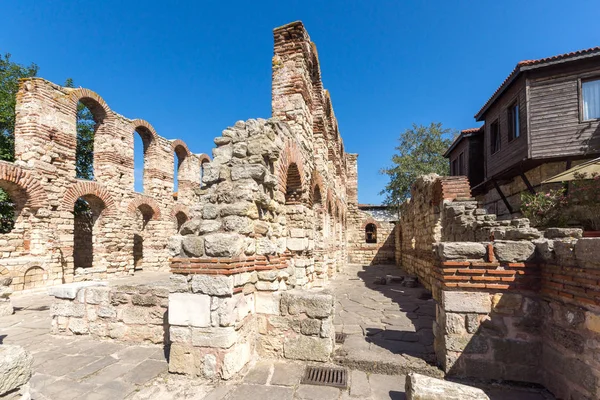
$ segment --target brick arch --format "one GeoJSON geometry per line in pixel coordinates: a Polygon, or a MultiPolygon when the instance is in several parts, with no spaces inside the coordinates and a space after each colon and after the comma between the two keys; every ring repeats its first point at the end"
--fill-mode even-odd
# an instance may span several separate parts
{"type": "Polygon", "coordinates": [[[151,219],[154,220],[159,220],[161,217],[161,213],[159,204],[152,198],[146,196],[138,195],[130,202],[127,208],[128,213],[133,215],[139,207],[143,205],[147,206],[152,209],[153,213],[151,219]]]}
{"type": "Polygon", "coordinates": [[[288,139],[279,158],[277,170],[278,172],[279,190],[284,194],[286,193],[288,172],[291,165],[296,164],[300,178],[300,187],[303,192],[304,190],[304,181],[305,177],[304,172],[304,161],[301,153],[296,143],[288,139]]]}
{"type": "Polygon", "coordinates": [[[176,215],[181,212],[183,212],[189,219],[190,212],[189,207],[186,206],[182,204],[177,204],[172,208],[170,212],[170,216],[171,220],[176,221],[176,215]]]}
{"type": "Polygon", "coordinates": [[[111,110],[103,98],[96,93],[88,89],[80,88],[71,90],[68,96],[68,101],[70,102],[70,106],[75,114],[77,109],[78,102],[82,102],[92,113],[99,123],[104,120],[111,114],[111,110]]]}
{"type": "Polygon", "coordinates": [[[68,189],[61,202],[61,208],[66,211],[72,211],[75,202],[81,197],[87,195],[93,195],[99,198],[104,204],[103,215],[113,215],[116,211],[116,206],[112,197],[107,189],[95,182],[91,181],[78,181],[68,189]]]}
{"type": "Polygon", "coordinates": [[[317,170],[314,170],[311,176],[310,200],[310,204],[314,206],[314,195],[316,188],[318,188],[320,193],[321,199],[321,201],[322,205],[325,199],[326,201],[323,182],[321,175],[320,175],[317,170]]]}
{"type": "Polygon", "coordinates": [[[141,128],[142,132],[148,134],[153,142],[156,141],[159,136],[158,135],[153,126],[148,122],[144,120],[140,119],[136,119],[131,122],[134,131],[136,131],[141,128]]]}
{"type": "Polygon", "coordinates": [[[369,217],[365,219],[361,225],[361,230],[365,230],[367,225],[372,224],[373,224],[379,229],[381,228],[381,224],[378,221],[371,217],[369,217]]]}
{"type": "Polygon", "coordinates": [[[33,176],[32,173],[10,163],[4,161],[0,161],[0,187],[2,187],[2,182],[6,182],[13,187],[6,188],[9,195],[11,190],[18,188],[24,191],[27,199],[21,206],[33,209],[38,209],[44,207],[48,202],[47,196],[45,191],[39,182],[39,179],[33,176]]]}
{"type": "MultiPolygon", "coordinates": [[[[189,149],[186,143],[179,139],[176,139],[171,142],[171,147],[174,152],[182,151],[180,150],[183,149],[185,154],[184,153],[185,157],[190,157],[192,154],[189,149]]],[[[179,152],[178,155],[180,155],[179,152]]]]}
{"type": "Polygon", "coordinates": [[[200,164],[202,164],[208,162],[208,163],[212,162],[210,156],[204,153],[201,153],[196,155],[199,160],[200,164]]]}

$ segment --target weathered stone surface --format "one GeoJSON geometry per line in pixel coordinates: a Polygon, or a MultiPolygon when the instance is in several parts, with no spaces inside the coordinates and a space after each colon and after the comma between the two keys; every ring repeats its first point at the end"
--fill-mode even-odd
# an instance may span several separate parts
{"type": "Polygon", "coordinates": [[[441,242],[438,247],[438,251],[439,257],[443,260],[454,260],[481,259],[485,257],[486,253],[486,249],[484,243],[470,242],[441,242]]]}
{"type": "Polygon", "coordinates": [[[187,235],[182,239],[181,244],[182,249],[187,256],[194,257],[202,257],[204,254],[204,239],[205,238],[191,235],[187,235]]]}
{"type": "Polygon", "coordinates": [[[256,309],[256,313],[274,315],[280,315],[280,293],[262,292],[255,293],[256,309]]]}
{"type": "Polygon", "coordinates": [[[203,275],[199,274],[193,276],[191,283],[192,292],[197,293],[201,293],[209,295],[219,296],[232,295],[233,291],[233,277],[226,275],[203,275]]]}
{"type": "Polygon", "coordinates": [[[579,266],[585,268],[600,269],[600,257],[598,256],[600,253],[600,238],[582,238],[576,241],[574,249],[575,257],[579,266]]]}
{"type": "Polygon", "coordinates": [[[490,400],[483,390],[464,385],[442,380],[411,372],[407,375],[405,388],[407,400],[490,400]]]}
{"type": "Polygon", "coordinates": [[[442,306],[446,312],[473,313],[480,313],[484,314],[491,312],[491,302],[490,295],[486,293],[468,292],[442,291],[442,306]]]}
{"type": "Polygon", "coordinates": [[[216,257],[233,257],[239,255],[242,251],[244,240],[240,235],[232,233],[214,233],[205,236],[205,251],[206,255],[216,257]]]}
{"type": "Polygon", "coordinates": [[[238,335],[233,327],[218,327],[216,328],[192,328],[191,333],[191,342],[193,346],[200,347],[229,348],[235,344],[238,337],[238,335]]]}
{"type": "Polygon", "coordinates": [[[281,311],[283,315],[289,314],[294,315],[305,313],[312,318],[324,318],[330,316],[333,311],[333,302],[334,296],[330,293],[325,291],[319,292],[313,292],[298,290],[293,290],[282,293],[281,298],[281,311]]]}
{"type": "Polygon", "coordinates": [[[182,326],[205,327],[210,326],[210,296],[202,294],[180,293],[173,293],[169,295],[169,309],[168,316],[169,324],[182,326]]]}
{"type": "Polygon", "coordinates": [[[65,284],[52,287],[48,288],[48,294],[61,299],[75,299],[79,290],[86,287],[95,286],[107,286],[109,282],[77,282],[75,283],[65,284]]]}
{"type": "Polygon", "coordinates": [[[252,351],[252,346],[248,341],[243,343],[239,343],[232,347],[225,355],[223,359],[223,363],[221,369],[221,377],[226,380],[233,378],[250,360],[252,351]]]}
{"type": "Polygon", "coordinates": [[[17,389],[28,383],[32,375],[33,365],[33,356],[23,348],[19,346],[11,345],[0,345],[0,396],[17,389]]]}
{"type": "Polygon", "coordinates": [[[11,315],[14,313],[14,309],[11,302],[8,300],[0,300],[0,317],[5,316],[11,315]]]}
{"type": "Polygon", "coordinates": [[[583,230],[579,228],[547,228],[544,232],[544,236],[549,239],[564,238],[581,238],[583,234],[583,230]]]}
{"type": "Polygon", "coordinates": [[[333,344],[331,338],[323,338],[308,336],[298,336],[294,338],[287,337],[284,342],[284,357],[288,359],[310,361],[318,361],[323,362],[328,361],[333,350],[333,344]]]}
{"type": "Polygon", "coordinates": [[[542,233],[538,230],[534,228],[521,228],[517,229],[509,229],[505,231],[504,235],[504,239],[512,241],[527,240],[533,240],[542,237],[542,233]]]}
{"type": "Polygon", "coordinates": [[[494,241],[494,249],[497,259],[502,262],[518,262],[529,261],[533,259],[535,252],[535,245],[528,241],[494,241]]]}

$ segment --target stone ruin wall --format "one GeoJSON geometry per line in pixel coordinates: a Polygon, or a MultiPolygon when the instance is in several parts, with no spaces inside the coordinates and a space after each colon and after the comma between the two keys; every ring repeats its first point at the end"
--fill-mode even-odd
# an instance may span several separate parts
{"type": "Polygon", "coordinates": [[[395,248],[396,244],[395,233],[395,224],[392,222],[373,218],[371,214],[359,210],[351,224],[350,234],[348,240],[348,251],[349,255],[348,260],[350,263],[359,264],[366,266],[371,265],[393,265],[395,262],[395,248]],[[369,224],[375,225],[377,239],[376,243],[369,243],[366,239],[366,229],[369,224]]]}
{"type": "Polygon", "coordinates": [[[333,347],[333,296],[321,287],[343,267],[347,258],[346,233],[349,211],[347,187],[356,187],[356,176],[350,174],[349,161],[357,157],[345,153],[328,93],[322,87],[316,48],[301,23],[296,22],[274,30],[275,48],[273,60],[272,119],[239,121],[216,138],[212,163],[206,167],[199,199],[191,209],[191,218],[169,242],[173,257],[170,270],[183,289],[169,296],[169,317],[171,348],[169,368],[172,372],[230,379],[243,369],[253,355],[315,361],[329,361],[333,347]]]}
{"type": "Polygon", "coordinates": [[[552,228],[542,232],[530,227],[527,219],[497,221],[495,214],[489,214],[460,187],[468,188],[466,177],[448,177],[426,176],[418,179],[413,188],[411,200],[403,206],[398,231],[401,247],[397,253],[400,264],[419,278],[432,293],[437,305],[436,321],[434,327],[436,354],[440,365],[448,375],[541,383],[559,398],[597,398],[600,394],[600,362],[598,358],[600,338],[600,263],[596,260],[600,250],[600,238],[582,238],[582,230],[552,228]],[[425,227],[420,237],[415,226],[425,227]]]}
{"type": "Polygon", "coordinates": [[[0,234],[0,274],[11,276],[13,290],[19,290],[89,279],[103,279],[114,274],[132,274],[135,268],[150,270],[168,270],[167,240],[178,230],[178,225],[189,216],[189,206],[197,201],[202,164],[210,160],[207,155],[193,155],[181,140],[171,141],[159,136],[147,121],[128,119],[112,111],[100,96],[87,89],[65,88],[39,78],[21,80],[17,97],[15,135],[15,163],[0,161],[0,187],[7,192],[15,204],[16,218],[15,227],[10,233],[0,234]],[[76,178],[75,166],[76,132],[76,109],[79,101],[90,109],[96,121],[94,148],[94,180],[89,181],[76,178]],[[99,211],[92,232],[93,248],[75,243],[74,234],[81,225],[76,223],[73,212],[75,201],[81,197],[99,211]],[[134,131],[140,132],[145,148],[143,193],[134,192],[134,131]],[[178,169],[179,193],[173,196],[175,152],[183,159],[178,169]],[[75,269],[74,252],[79,254],[78,261],[86,267],[75,269]],[[87,253],[93,249],[93,265],[87,253]],[[134,240],[136,256],[137,268],[134,264],[134,240]]]}

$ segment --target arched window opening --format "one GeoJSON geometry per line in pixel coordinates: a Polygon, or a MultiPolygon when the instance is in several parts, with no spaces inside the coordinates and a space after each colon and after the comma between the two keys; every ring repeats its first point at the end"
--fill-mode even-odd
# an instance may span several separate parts
{"type": "Polygon", "coordinates": [[[295,204],[300,202],[301,198],[302,191],[301,184],[301,179],[298,167],[294,162],[289,167],[287,172],[286,183],[286,193],[285,198],[286,204],[295,204]]]}
{"type": "Polygon", "coordinates": [[[94,262],[94,245],[97,235],[97,222],[105,206],[102,200],[93,195],[86,195],[81,197],[75,202],[74,209],[74,246],[73,253],[75,270],[82,268],[84,269],[92,267],[94,262]]]}
{"type": "Polygon", "coordinates": [[[186,221],[187,223],[188,218],[186,214],[184,212],[180,211],[175,215],[176,219],[177,228],[177,232],[179,232],[182,226],[186,221]]]}
{"type": "Polygon", "coordinates": [[[16,217],[15,203],[13,201],[7,191],[0,187],[0,234],[4,234],[9,233],[14,229],[16,217]]]}
{"type": "Polygon", "coordinates": [[[365,237],[366,243],[377,243],[377,228],[375,224],[371,223],[370,223],[366,225],[365,230],[365,237]]]}
{"type": "Polygon", "coordinates": [[[205,171],[205,164],[208,164],[208,161],[202,161],[200,165],[200,187],[203,188],[204,186],[203,180],[205,171]]]}
{"type": "Polygon", "coordinates": [[[152,135],[145,127],[139,127],[135,130],[134,137],[134,190],[140,193],[144,193],[145,190],[144,185],[144,180],[146,165],[147,164],[148,150],[152,141],[152,135]]]}
{"type": "Polygon", "coordinates": [[[45,285],[45,281],[47,278],[47,276],[42,268],[38,266],[36,266],[28,269],[24,274],[23,287],[24,290],[29,289],[40,287],[45,285]]]}
{"type": "Polygon", "coordinates": [[[174,195],[173,196],[176,201],[178,196],[179,186],[180,172],[182,171],[182,167],[187,157],[187,153],[183,147],[184,146],[177,146],[174,151],[174,172],[173,179],[174,183],[173,190],[174,195]]]}
{"type": "Polygon", "coordinates": [[[94,180],[94,142],[95,134],[105,116],[104,111],[101,106],[91,99],[81,99],[78,103],[77,108],[76,127],[77,133],[76,156],[76,178],[90,180],[94,180]]]}
{"type": "Polygon", "coordinates": [[[313,191],[313,198],[312,200],[313,204],[313,208],[321,207],[322,199],[321,191],[318,185],[316,185],[313,191]]]}
{"type": "Polygon", "coordinates": [[[144,243],[147,227],[154,214],[153,210],[149,205],[143,204],[136,209],[136,222],[135,231],[133,239],[133,253],[134,269],[139,270],[143,269],[144,251],[144,243]]]}

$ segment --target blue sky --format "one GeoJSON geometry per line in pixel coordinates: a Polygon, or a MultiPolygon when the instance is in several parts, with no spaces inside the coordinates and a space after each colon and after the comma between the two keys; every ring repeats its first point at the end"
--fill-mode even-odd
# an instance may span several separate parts
{"type": "Polygon", "coordinates": [[[147,119],[163,137],[183,139],[194,153],[211,152],[214,137],[238,120],[270,116],[270,89],[273,28],[295,20],[302,20],[318,48],[324,85],[330,91],[346,150],[359,153],[359,202],[378,203],[382,199],[378,194],[388,179],[377,172],[389,163],[400,133],[414,123],[442,122],[447,128],[462,129],[476,126],[473,116],[519,60],[539,58],[600,45],[598,22],[600,1],[515,1],[392,1],[382,0],[360,1],[186,1],[65,1],[5,0],[1,2],[3,21],[0,25],[0,52],[13,54],[13,61],[26,64],[33,61],[40,66],[40,76],[60,84],[70,76],[76,84],[97,91],[115,111],[128,117],[147,119]]]}

